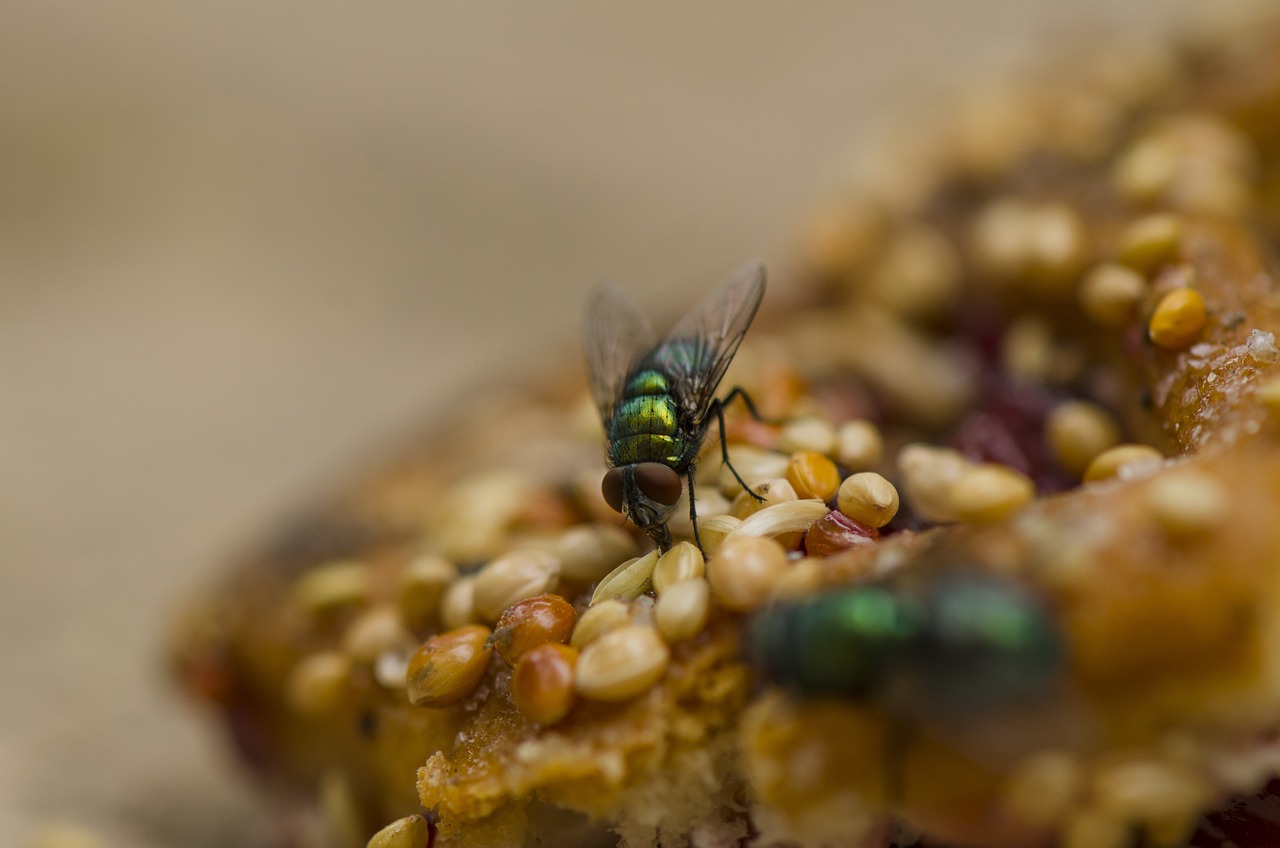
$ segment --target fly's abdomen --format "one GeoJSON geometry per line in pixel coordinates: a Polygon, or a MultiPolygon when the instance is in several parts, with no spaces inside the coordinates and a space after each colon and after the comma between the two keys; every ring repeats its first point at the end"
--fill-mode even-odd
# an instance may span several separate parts
{"type": "Polygon", "coordinates": [[[673,466],[678,464],[683,453],[685,439],[681,436],[675,399],[667,391],[667,380],[660,372],[643,370],[627,383],[626,393],[615,410],[609,433],[609,452],[611,461],[617,466],[645,462],[659,462],[673,466]]]}

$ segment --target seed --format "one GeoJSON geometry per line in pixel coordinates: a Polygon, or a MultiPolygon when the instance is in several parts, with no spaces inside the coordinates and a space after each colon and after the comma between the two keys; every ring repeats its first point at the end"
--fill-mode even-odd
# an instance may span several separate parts
{"type": "Polygon", "coordinates": [[[1037,207],[1025,224],[1030,276],[1041,288],[1050,293],[1058,291],[1074,282],[1075,276],[1083,265],[1089,252],[1086,231],[1079,214],[1069,206],[1058,202],[1037,207]]]}
{"type": "Polygon", "coordinates": [[[1032,316],[1025,316],[1014,321],[1005,332],[1001,341],[1002,360],[1006,371],[1016,378],[1028,382],[1046,382],[1053,369],[1055,355],[1053,331],[1045,320],[1032,316]]]}
{"type": "Polygon", "coordinates": [[[1119,442],[1119,428],[1113,417],[1104,409],[1086,401],[1067,401],[1054,408],[1046,419],[1046,440],[1055,458],[1063,468],[1077,475],[1082,474],[1095,457],[1119,442]]]}
{"type": "Polygon", "coordinates": [[[652,589],[652,575],[660,554],[656,549],[642,556],[625,561],[600,581],[593,594],[590,603],[593,605],[605,600],[615,599],[632,600],[652,589]]]}
{"type": "Polygon", "coordinates": [[[804,551],[810,557],[824,557],[833,555],[849,549],[873,543],[878,534],[876,530],[857,521],[837,511],[831,511],[813,523],[804,539],[804,551]]]}
{"type": "MultiPolygon", "coordinates": [[[[732,445],[729,451],[732,466],[747,484],[753,486],[766,479],[784,476],[787,470],[789,459],[787,455],[754,447],[749,445],[732,445]]],[[[718,488],[727,497],[734,497],[743,490],[734,475],[728,464],[722,464],[718,476],[718,488]]]]}
{"type": "Polygon", "coordinates": [[[996,276],[1008,279],[1019,275],[1025,268],[1029,251],[1026,222],[1031,213],[1030,206],[1019,200],[1007,198],[995,201],[986,206],[977,216],[972,235],[973,251],[983,268],[996,276]]]}
{"type": "Polygon", "coordinates": [[[485,621],[495,621],[508,606],[532,596],[552,591],[558,582],[559,572],[559,560],[553,553],[535,549],[517,549],[489,562],[476,576],[474,603],[477,612],[485,621]]]}
{"type": "Polygon", "coordinates": [[[677,544],[660,556],[653,570],[652,579],[653,588],[659,596],[675,584],[699,578],[705,574],[705,562],[702,552],[692,543],[685,541],[677,544]]]}
{"type": "Polygon", "coordinates": [[[631,699],[650,689],[665,674],[670,658],[669,649],[653,627],[630,624],[604,634],[583,649],[575,670],[575,687],[579,694],[591,700],[612,702],[631,699]]]}
{"type": "Polygon", "coordinates": [[[614,598],[591,606],[578,619],[570,639],[570,644],[580,650],[604,634],[613,630],[629,624],[631,620],[631,607],[625,602],[614,598]]]}
{"type": "Polygon", "coordinates": [[[786,478],[792,485],[798,497],[803,499],[812,498],[827,501],[834,497],[840,485],[839,471],[833,462],[821,453],[806,450],[792,453],[786,472],[786,478]]]}
{"type": "Polygon", "coordinates": [[[1123,820],[1097,810],[1087,808],[1072,816],[1064,831],[1061,848],[1126,848],[1131,842],[1132,833],[1130,824],[1123,820]]]}
{"type": "Polygon", "coordinates": [[[1202,535],[1222,526],[1229,511],[1230,502],[1227,493],[1215,478],[1199,471],[1185,471],[1178,473],[1164,474],[1153,479],[1146,493],[1148,503],[1156,520],[1170,536],[1185,537],[1202,535]]]}
{"type": "Polygon", "coordinates": [[[789,454],[799,451],[810,451],[822,454],[830,454],[836,446],[837,436],[834,425],[825,418],[809,415],[794,418],[784,424],[779,433],[777,445],[779,450],[789,454]]]}
{"type": "Polygon", "coordinates": [[[1274,378],[1260,385],[1256,395],[1260,404],[1274,420],[1280,420],[1280,378],[1274,378]]]}
{"type": "Polygon", "coordinates": [[[1121,231],[1116,248],[1116,257],[1119,262],[1146,275],[1172,257],[1178,249],[1184,231],[1184,223],[1180,216],[1170,213],[1159,213],[1142,217],[1121,231]]]}
{"type": "Polygon", "coordinates": [[[294,588],[294,597],[307,612],[314,616],[322,615],[339,608],[363,603],[368,600],[372,587],[368,567],[363,563],[351,561],[336,561],[323,565],[301,577],[294,588]]]}
{"type": "Polygon", "coordinates": [[[321,844],[337,846],[358,846],[366,833],[364,821],[365,817],[348,775],[339,769],[333,768],[325,771],[320,777],[318,806],[324,831],[321,838],[321,844]]]}
{"type": "Polygon", "coordinates": [[[428,848],[430,841],[430,830],[422,816],[415,814],[395,821],[378,831],[368,842],[366,848],[428,848]]]}
{"type": "Polygon", "coordinates": [[[1140,444],[1121,444],[1103,452],[1090,463],[1083,476],[1083,482],[1093,482],[1113,477],[1125,478],[1138,473],[1149,467],[1155,467],[1164,459],[1163,455],[1153,447],[1140,444]]]}
{"type": "Polygon", "coordinates": [[[59,822],[42,825],[27,844],[27,848],[107,848],[107,843],[95,832],[79,824],[59,822]]]}
{"type": "Polygon", "coordinates": [[[1035,487],[1031,480],[1025,475],[1010,467],[994,463],[985,463],[969,469],[952,484],[950,496],[954,512],[958,520],[976,523],[993,523],[1003,520],[1035,499],[1035,487]]]}
{"type": "Polygon", "coordinates": [[[440,617],[441,624],[446,628],[453,629],[476,622],[477,618],[474,601],[476,577],[473,575],[460,578],[446,588],[441,598],[440,617]]]}
{"type": "Polygon", "coordinates": [[[513,667],[525,653],[538,645],[550,642],[566,642],[572,633],[577,617],[572,605],[559,594],[542,594],[519,602],[506,609],[498,619],[491,641],[492,646],[503,660],[513,667]]]}
{"type": "Polygon", "coordinates": [[[753,492],[764,499],[762,502],[744,490],[735,499],[732,505],[730,514],[743,520],[766,506],[791,501],[796,501],[798,497],[793,486],[784,476],[763,481],[753,486],[753,492]]]}
{"type": "Polygon", "coordinates": [[[305,716],[322,716],[342,702],[352,675],[352,665],[348,657],[336,652],[321,652],[304,657],[291,669],[285,681],[285,694],[287,703],[298,713],[305,716]]]}
{"type": "Polygon", "coordinates": [[[926,318],[936,315],[952,303],[960,290],[961,270],[956,251],[943,235],[921,225],[904,228],[893,237],[880,260],[865,282],[863,291],[874,302],[898,314],[911,318],[926,318]]]}
{"type": "MultiPolygon", "coordinates": [[[[731,515],[709,516],[705,519],[698,517],[698,532],[704,553],[708,556],[712,556],[726,537],[745,523],[741,520],[731,515]]],[[[762,510],[751,517],[762,514],[766,510],[762,510]]]]}
{"type": "Polygon", "coordinates": [[[958,517],[951,497],[953,484],[973,466],[959,451],[916,443],[907,445],[899,452],[897,464],[902,477],[903,490],[917,513],[927,520],[938,522],[954,521],[958,517]]]}
{"type": "Polygon", "coordinates": [[[698,577],[672,585],[659,596],[654,608],[655,624],[660,635],[669,643],[673,644],[693,638],[705,628],[710,612],[710,587],[705,579],[698,577]]]}
{"type": "Polygon", "coordinates": [[[598,581],[624,560],[635,555],[635,541],[622,527],[601,522],[594,522],[569,528],[559,538],[552,549],[561,561],[561,577],[566,580],[586,584],[598,581]]]}
{"type": "Polygon", "coordinates": [[[1083,280],[1079,298],[1082,308],[1091,319],[1105,326],[1120,326],[1134,316],[1147,290],[1147,282],[1138,272],[1118,264],[1104,263],[1095,267],[1083,280]]]}
{"type": "Polygon", "coordinates": [[[784,548],[773,539],[750,536],[744,536],[726,540],[707,564],[707,577],[718,601],[728,609],[741,612],[753,610],[763,605],[771,596],[777,583],[788,570],[787,554],[784,548]]]}
{"type": "Polygon", "coordinates": [[[465,699],[476,689],[487,670],[492,651],[487,645],[492,632],[486,626],[471,624],[433,636],[416,651],[409,661],[407,676],[408,698],[416,706],[446,706],[465,699]]]}
{"type": "Polygon", "coordinates": [[[513,672],[510,683],[511,694],[517,710],[541,725],[552,725],[564,718],[576,704],[578,696],[574,688],[575,670],[580,655],[575,648],[557,643],[545,643],[532,649],[520,659],[513,672]]]}
{"type": "Polygon", "coordinates": [[[806,532],[812,524],[828,512],[825,502],[812,499],[785,502],[763,508],[732,528],[725,538],[756,537],[780,538],[787,535],[806,532]]]}
{"type": "Polygon", "coordinates": [[[407,685],[407,674],[409,657],[414,649],[405,650],[397,649],[388,651],[377,657],[373,664],[372,670],[375,681],[381,686],[388,689],[405,689],[407,685]]]}
{"type": "Polygon", "coordinates": [[[430,555],[416,557],[406,568],[399,578],[399,606],[405,621],[410,627],[424,627],[435,622],[439,615],[441,599],[447,587],[457,579],[458,571],[455,565],[442,557],[430,555]]]}
{"type": "Polygon", "coordinates": [[[1004,807],[1013,818],[1041,828],[1059,823],[1077,803],[1084,786],[1084,768],[1078,757],[1063,752],[1047,751],[1029,757],[1015,766],[1007,781],[1003,795],[1004,807]]]}
{"type": "Polygon", "coordinates": [[[375,662],[379,656],[388,651],[403,649],[416,644],[414,637],[403,625],[396,610],[390,607],[378,607],[362,614],[349,627],[343,637],[343,651],[355,662],[369,664],[375,662]]]}
{"type": "Polygon", "coordinates": [[[1152,133],[1137,141],[1118,161],[1113,174],[1113,179],[1119,192],[1128,199],[1137,203],[1147,203],[1155,200],[1173,184],[1179,171],[1180,158],[1174,146],[1161,133],[1152,133]]]}
{"type": "Polygon", "coordinates": [[[895,487],[884,477],[874,472],[861,472],[850,476],[842,482],[838,490],[837,503],[840,512],[865,526],[877,528],[882,527],[896,515],[899,507],[899,496],[895,487]]]}
{"type": "Polygon", "coordinates": [[[781,577],[775,586],[773,599],[794,600],[810,596],[818,591],[822,585],[822,567],[819,559],[807,556],[790,566],[786,574],[781,577]]]}
{"type": "Polygon", "coordinates": [[[1181,288],[1169,292],[1161,299],[1152,315],[1148,326],[1149,336],[1154,343],[1164,348],[1175,349],[1185,348],[1195,342],[1202,330],[1206,321],[1206,306],[1203,298],[1195,289],[1181,288]]]}
{"type": "Polygon", "coordinates": [[[1101,809],[1122,820],[1131,821],[1136,820],[1158,825],[1189,824],[1208,800],[1209,789],[1200,778],[1184,767],[1155,760],[1133,760],[1113,764],[1095,776],[1093,789],[1101,809]]]}
{"type": "Polygon", "coordinates": [[[838,430],[838,441],[836,451],[836,459],[843,465],[853,471],[868,470],[879,463],[883,454],[883,438],[878,428],[870,422],[862,419],[857,419],[843,423],[838,430]]]}

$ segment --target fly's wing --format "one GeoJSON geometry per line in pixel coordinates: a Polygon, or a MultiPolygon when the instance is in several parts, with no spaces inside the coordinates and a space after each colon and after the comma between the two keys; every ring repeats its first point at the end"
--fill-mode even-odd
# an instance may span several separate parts
{"type": "Polygon", "coordinates": [[[765,270],[762,264],[754,262],[742,267],[710,293],[676,324],[659,345],[651,359],[670,375],[683,403],[696,411],[699,421],[703,418],[725,373],[758,309],[765,290],[765,270]]]}
{"type": "Polygon", "coordinates": [[[586,318],[584,338],[591,393],[607,431],[610,425],[615,405],[621,394],[625,379],[634,364],[651,350],[654,344],[654,333],[648,318],[640,306],[620,289],[610,283],[596,289],[589,303],[586,318]]]}

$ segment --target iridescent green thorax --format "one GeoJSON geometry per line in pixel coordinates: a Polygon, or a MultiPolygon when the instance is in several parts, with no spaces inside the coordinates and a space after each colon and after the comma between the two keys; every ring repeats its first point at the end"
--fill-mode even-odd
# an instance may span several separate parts
{"type": "Polygon", "coordinates": [[[661,372],[649,369],[638,372],[628,380],[624,396],[617,405],[608,433],[610,458],[614,466],[653,461],[675,466],[680,463],[687,441],[680,433],[676,400],[669,392],[669,381],[661,372]]]}

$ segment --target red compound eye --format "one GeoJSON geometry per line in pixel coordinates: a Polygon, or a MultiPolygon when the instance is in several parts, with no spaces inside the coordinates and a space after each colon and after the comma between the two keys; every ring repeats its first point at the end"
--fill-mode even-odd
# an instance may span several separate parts
{"type": "Polygon", "coordinates": [[[624,485],[621,469],[615,468],[607,471],[602,481],[601,491],[606,502],[614,511],[623,512],[623,493],[624,485]]]}
{"type": "Polygon", "coordinates": [[[639,463],[634,470],[636,483],[641,492],[655,502],[668,506],[676,504],[682,493],[682,480],[674,470],[663,464],[653,462],[639,463]]]}

